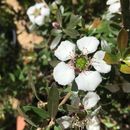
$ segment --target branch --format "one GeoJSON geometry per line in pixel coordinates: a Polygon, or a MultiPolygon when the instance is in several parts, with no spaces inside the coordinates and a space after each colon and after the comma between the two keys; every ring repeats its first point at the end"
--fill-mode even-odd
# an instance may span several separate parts
{"type": "Polygon", "coordinates": [[[64,98],[59,105],[59,107],[66,103],[66,102],[70,97],[72,93],[70,92],[68,93],[67,94],[64,98]]]}

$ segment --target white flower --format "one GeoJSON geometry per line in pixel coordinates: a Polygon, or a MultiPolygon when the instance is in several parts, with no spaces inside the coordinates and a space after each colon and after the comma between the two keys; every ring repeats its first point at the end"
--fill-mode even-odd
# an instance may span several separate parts
{"type": "Polygon", "coordinates": [[[75,52],[76,51],[75,49],[76,45],[73,43],[69,41],[62,41],[61,43],[55,51],[55,55],[58,59],[62,61],[63,62],[58,63],[56,67],[54,69],[53,74],[55,81],[59,83],[61,85],[67,85],[69,84],[75,79],[75,81],[77,85],[79,90],[90,91],[94,91],[98,85],[102,82],[102,78],[100,74],[101,73],[107,73],[111,70],[111,66],[107,64],[106,63],[103,59],[105,55],[105,52],[103,51],[98,51],[94,54],[93,58],[89,57],[88,54],[90,54],[96,51],[98,47],[99,43],[98,39],[92,36],[88,37],[84,37],[78,40],[77,42],[77,46],[82,53],[82,55],[76,55],[75,52]],[[97,70],[95,71],[93,71],[89,70],[89,67],[92,66],[97,70]],[[77,76],[77,69],[79,73],[80,72],[76,78],[75,77],[76,74],[77,76]],[[65,61],[68,61],[68,63],[65,63],[65,61]],[[91,60],[89,59],[91,58],[91,60]]]}
{"type": "Polygon", "coordinates": [[[118,0],[108,0],[106,4],[109,5],[108,9],[109,13],[112,13],[110,14],[115,13],[119,13],[120,11],[120,1],[118,0]]]}
{"type": "Polygon", "coordinates": [[[63,117],[59,118],[56,120],[58,124],[62,127],[63,130],[68,128],[72,125],[72,121],[73,121],[71,117],[67,116],[61,116],[63,117]]]}
{"type": "Polygon", "coordinates": [[[88,130],[100,130],[100,126],[98,118],[95,116],[93,117],[91,118],[93,119],[90,119],[86,127],[87,129],[88,130]]]}
{"type": "Polygon", "coordinates": [[[88,92],[87,94],[83,99],[83,103],[85,110],[90,109],[95,106],[100,99],[100,97],[94,92],[88,92]]]}
{"type": "Polygon", "coordinates": [[[33,24],[36,24],[40,26],[44,24],[45,18],[47,15],[48,17],[50,13],[50,9],[43,3],[36,3],[35,5],[30,7],[27,11],[27,14],[30,20],[33,24]]]}

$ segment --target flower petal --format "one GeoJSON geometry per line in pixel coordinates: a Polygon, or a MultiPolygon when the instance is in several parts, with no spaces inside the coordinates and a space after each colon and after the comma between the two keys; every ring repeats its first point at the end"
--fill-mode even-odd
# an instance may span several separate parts
{"type": "Polygon", "coordinates": [[[118,2],[115,3],[110,5],[108,9],[109,12],[112,13],[119,13],[120,9],[120,3],[118,2]]]}
{"type": "Polygon", "coordinates": [[[74,58],[75,50],[75,44],[71,43],[72,42],[65,40],[67,41],[62,41],[61,43],[55,51],[55,55],[59,60],[64,61],[71,59],[73,56],[74,58]]]}
{"type": "Polygon", "coordinates": [[[35,23],[35,16],[33,14],[35,10],[35,6],[33,6],[29,8],[28,7],[27,14],[30,20],[34,25],[35,23]]]}
{"type": "Polygon", "coordinates": [[[35,16],[33,15],[29,15],[29,18],[32,23],[35,24],[35,16]]]}
{"type": "Polygon", "coordinates": [[[36,3],[35,5],[36,9],[39,9],[44,8],[45,4],[43,3],[36,3]]]}
{"type": "Polygon", "coordinates": [[[103,73],[107,73],[111,71],[111,65],[108,65],[105,61],[97,59],[92,59],[92,65],[98,72],[103,73]]]}
{"type": "Polygon", "coordinates": [[[43,7],[41,10],[41,14],[44,16],[49,16],[50,14],[50,9],[47,7],[43,7]]]}
{"type": "Polygon", "coordinates": [[[107,3],[105,4],[110,5],[116,3],[114,2],[119,2],[119,0],[107,0],[107,3]]]}
{"type": "Polygon", "coordinates": [[[89,121],[86,127],[87,130],[100,130],[100,128],[99,119],[95,116],[93,117],[91,118],[93,119],[89,119],[89,121]]]}
{"type": "Polygon", "coordinates": [[[96,71],[86,71],[81,73],[80,72],[79,77],[78,75],[75,79],[75,83],[76,81],[79,90],[90,91],[94,91],[97,87],[102,81],[102,78],[100,74],[96,71]]]}
{"type": "Polygon", "coordinates": [[[44,23],[44,17],[40,15],[35,18],[35,23],[40,26],[42,26],[44,23]]]}
{"type": "Polygon", "coordinates": [[[84,37],[78,40],[77,41],[77,45],[80,51],[82,51],[83,54],[88,54],[92,53],[96,51],[99,44],[99,40],[95,37],[91,36],[88,37],[84,36],[84,37]]]}
{"type": "Polygon", "coordinates": [[[103,60],[105,55],[105,52],[101,50],[96,52],[95,53],[93,57],[94,58],[101,60],[103,60]]]}
{"type": "Polygon", "coordinates": [[[68,116],[61,116],[63,117],[59,118],[56,120],[58,124],[62,127],[63,130],[69,128],[71,126],[72,122],[72,118],[68,116]]]}
{"type": "Polygon", "coordinates": [[[27,13],[28,16],[33,14],[36,8],[34,7],[36,6],[32,6],[28,8],[27,13]]]}
{"type": "Polygon", "coordinates": [[[83,99],[83,103],[85,110],[90,109],[95,106],[100,99],[100,97],[94,92],[88,92],[87,94],[83,99]]]}
{"type": "Polygon", "coordinates": [[[67,64],[63,62],[59,62],[61,63],[58,63],[56,67],[55,67],[53,71],[53,75],[55,80],[56,81],[61,85],[67,85],[71,83],[74,79],[75,77],[75,73],[73,68],[70,68],[72,67],[67,64]]]}

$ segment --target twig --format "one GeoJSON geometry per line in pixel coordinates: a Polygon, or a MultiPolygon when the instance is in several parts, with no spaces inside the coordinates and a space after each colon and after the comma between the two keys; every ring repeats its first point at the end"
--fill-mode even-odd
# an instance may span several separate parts
{"type": "Polygon", "coordinates": [[[47,127],[47,130],[51,130],[50,129],[55,123],[53,119],[52,118],[47,127]]]}
{"type": "Polygon", "coordinates": [[[61,102],[60,101],[59,107],[66,103],[66,102],[69,98],[71,96],[71,92],[67,93],[67,94],[61,102]]]}

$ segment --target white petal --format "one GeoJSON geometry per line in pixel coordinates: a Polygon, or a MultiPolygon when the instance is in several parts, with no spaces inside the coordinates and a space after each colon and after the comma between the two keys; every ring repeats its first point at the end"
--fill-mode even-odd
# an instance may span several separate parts
{"type": "Polygon", "coordinates": [[[111,65],[108,65],[105,61],[98,59],[95,58],[95,60],[93,57],[92,61],[92,65],[98,72],[103,73],[107,73],[111,71],[111,65]]]}
{"type": "Polygon", "coordinates": [[[100,97],[94,92],[88,92],[87,94],[83,99],[83,103],[85,110],[90,109],[95,106],[100,99],[100,97]]]}
{"type": "Polygon", "coordinates": [[[87,54],[92,53],[96,51],[99,44],[99,40],[95,37],[91,36],[87,37],[85,35],[84,37],[78,40],[77,41],[77,45],[80,51],[82,51],[83,54],[87,54]]]}
{"type": "Polygon", "coordinates": [[[111,13],[118,13],[120,10],[120,3],[117,2],[109,6],[108,11],[111,13]]]}
{"type": "Polygon", "coordinates": [[[63,117],[59,118],[56,120],[58,124],[62,127],[63,130],[69,128],[71,126],[72,122],[72,118],[68,116],[61,116],[63,117]]]}
{"type": "Polygon", "coordinates": [[[36,3],[35,6],[35,8],[39,9],[44,8],[45,4],[43,3],[36,3]]]}
{"type": "Polygon", "coordinates": [[[104,59],[105,53],[104,51],[100,50],[101,51],[97,51],[94,55],[93,57],[97,59],[102,60],[104,59]]]}
{"type": "Polygon", "coordinates": [[[73,68],[67,64],[63,62],[61,62],[57,64],[53,71],[53,75],[55,80],[56,81],[61,85],[67,85],[71,83],[74,79],[75,77],[75,73],[73,68]]]}
{"type": "Polygon", "coordinates": [[[45,7],[41,9],[41,14],[44,16],[49,16],[50,12],[50,9],[47,7],[45,7]]]}
{"type": "Polygon", "coordinates": [[[29,18],[32,23],[35,24],[35,16],[33,15],[29,15],[29,18]]]}
{"type": "Polygon", "coordinates": [[[92,124],[87,126],[87,130],[100,130],[100,125],[94,125],[92,124]]]}
{"type": "Polygon", "coordinates": [[[116,3],[114,2],[119,2],[119,0],[107,0],[107,3],[105,4],[110,5],[116,3]]]}
{"type": "Polygon", "coordinates": [[[40,26],[42,26],[44,23],[44,17],[40,15],[35,18],[35,23],[40,26]]]}
{"type": "Polygon", "coordinates": [[[100,126],[98,118],[95,116],[91,119],[90,119],[86,127],[87,129],[88,130],[100,130],[100,126]]]}
{"type": "Polygon", "coordinates": [[[71,59],[73,56],[74,58],[75,50],[75,44],[71,43],[72,42],[65,40],[67,41],[62,41],[61,43],[55,51],[55,55],[59,60],[64,61],[71,59]]]}
{"type": "Polygon", "coordinates": [[[33,14],[35,10],[35,6],[32,6],[28,8],[27,13],[28,16],[33,14]]]}
{"type": "Polygon", "coordinates": [[[96,71],[87,71],[80,73],[79,76],[76,77],[75,80],[77,84],[79,90],[90,91],[94,91],[97,87],[102,81],[102,78],[100,74],[96,71]]]}

